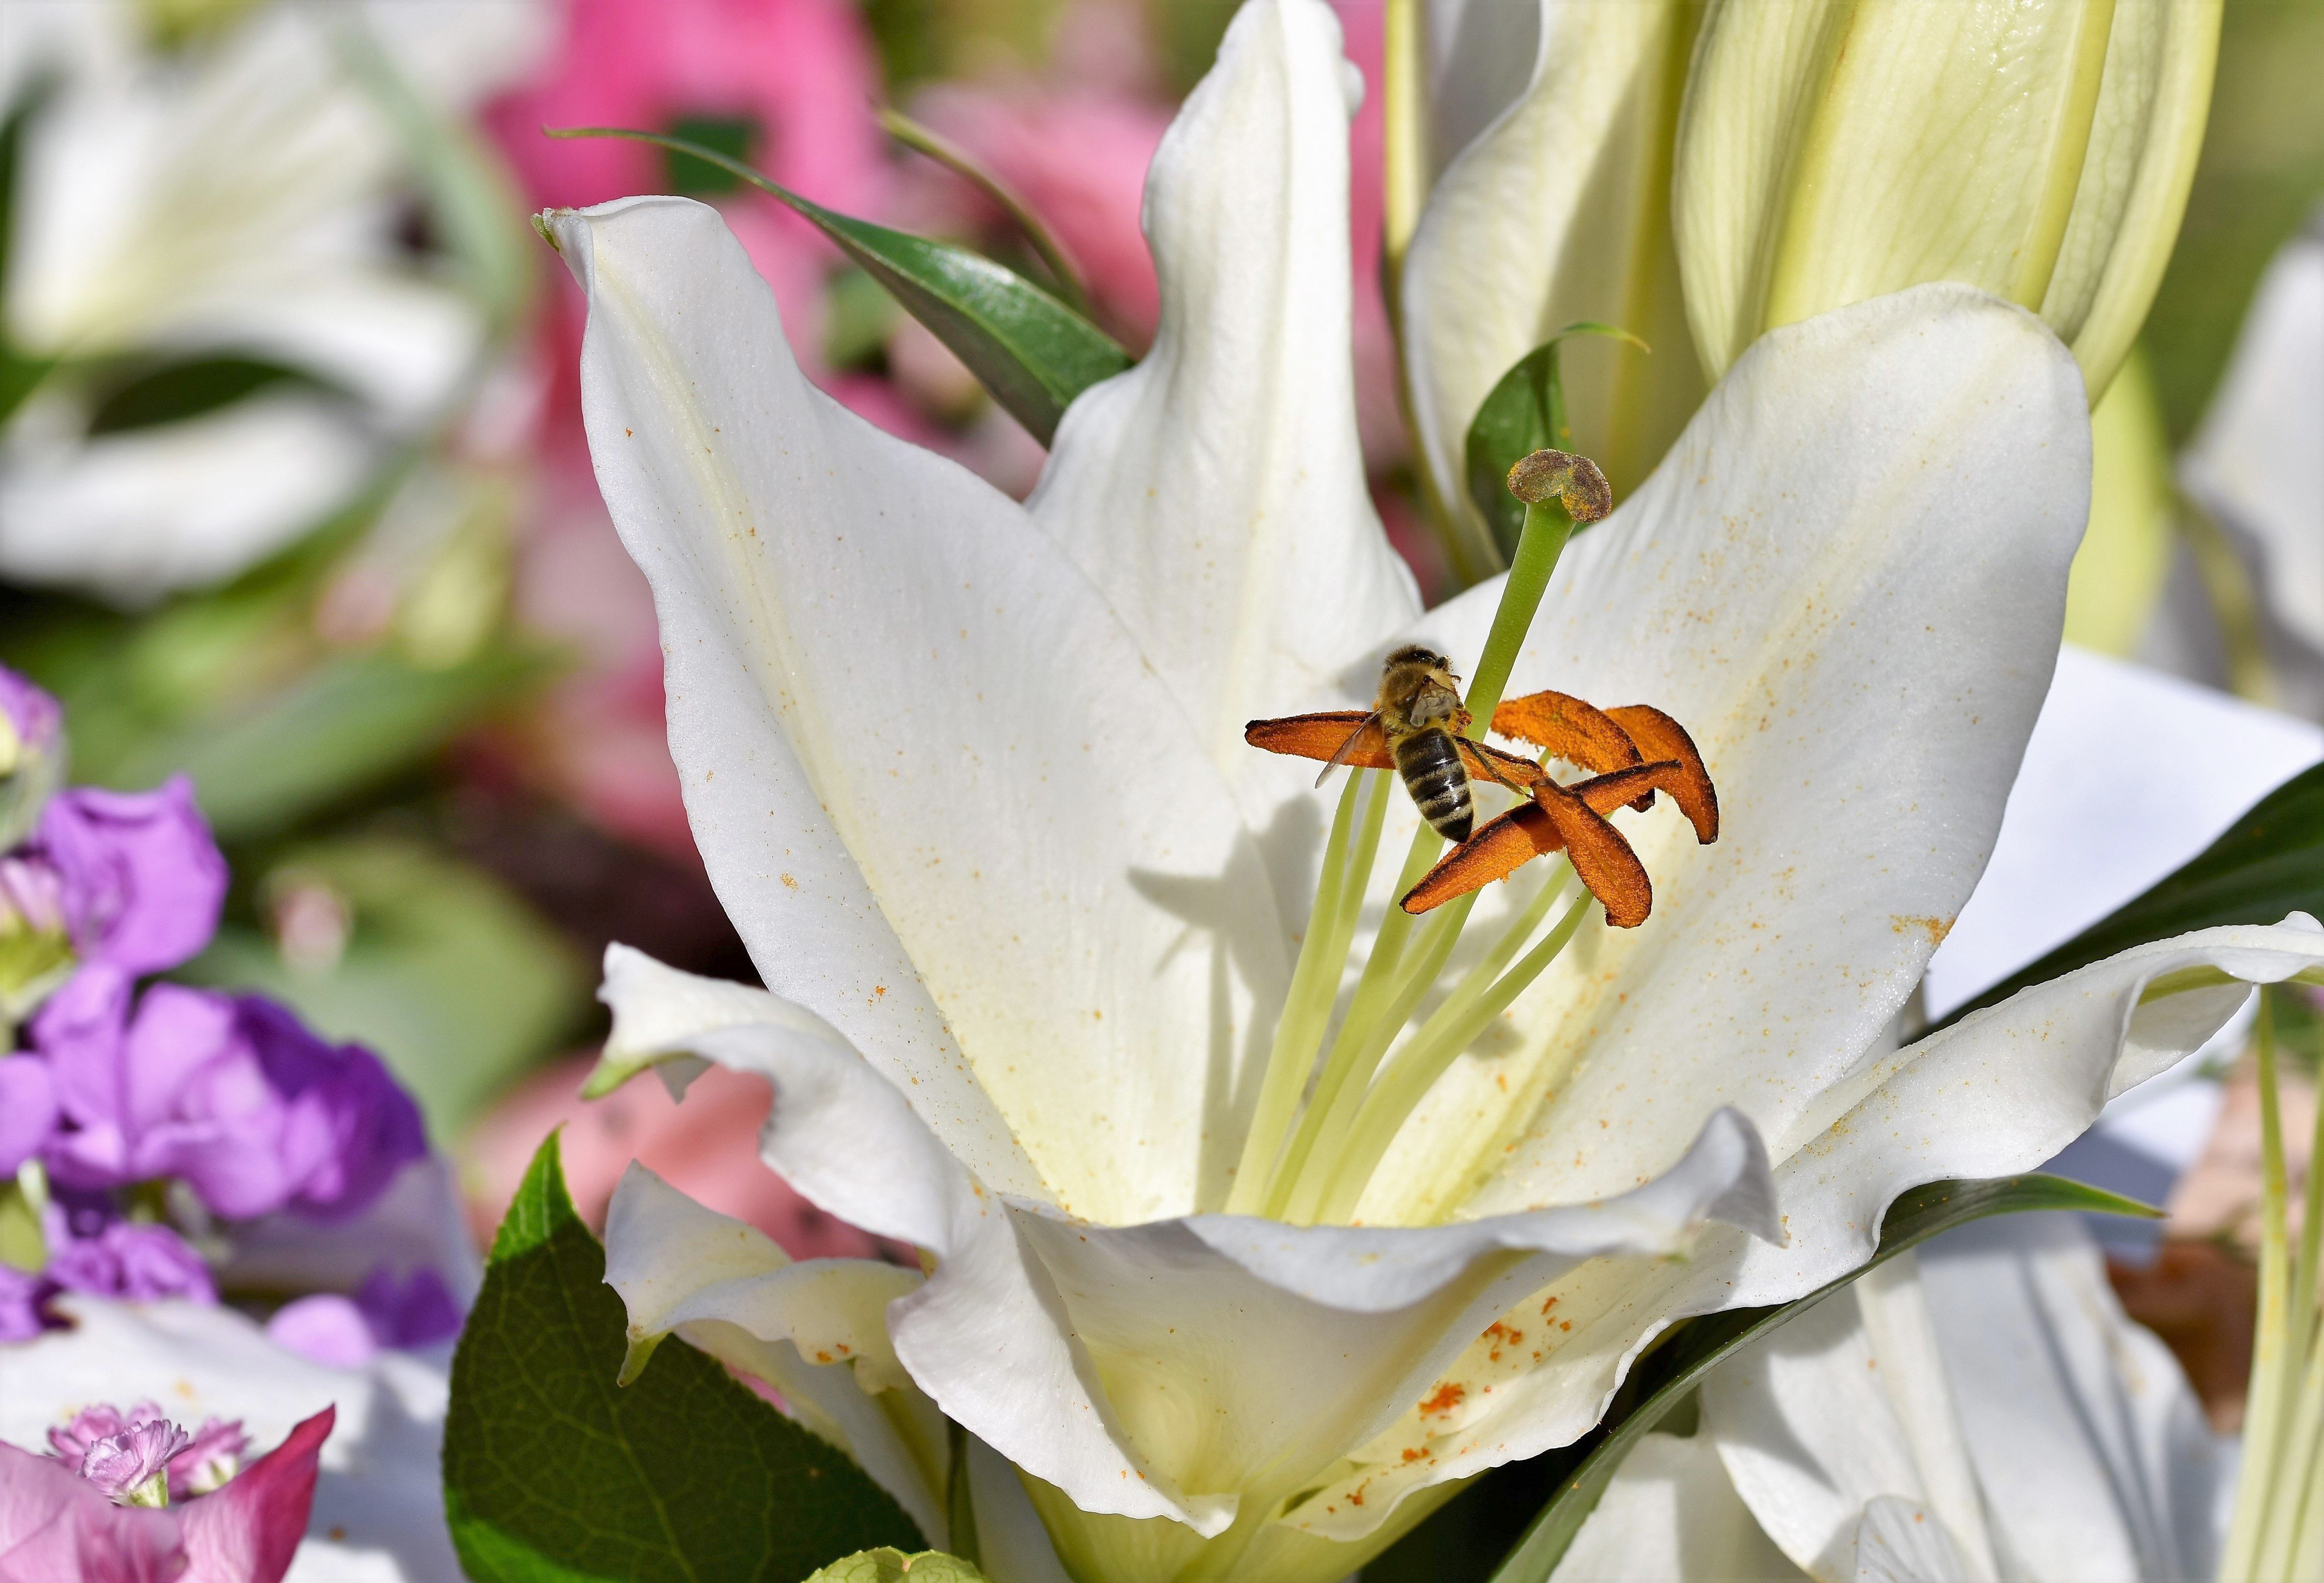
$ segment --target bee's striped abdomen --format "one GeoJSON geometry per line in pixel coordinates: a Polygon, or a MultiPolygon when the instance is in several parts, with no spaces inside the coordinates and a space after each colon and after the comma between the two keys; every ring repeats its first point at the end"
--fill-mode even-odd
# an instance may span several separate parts
{"type": "Polygon", "coordinates": [[[1396,743],[1392,750],[1396,766],[1422,816],[1440,835],[1455,843],[1469,839],[1473,825],[1473,810],[1466,771],[1451,734],[1440,728],[1420,731],[1396,743]]]}

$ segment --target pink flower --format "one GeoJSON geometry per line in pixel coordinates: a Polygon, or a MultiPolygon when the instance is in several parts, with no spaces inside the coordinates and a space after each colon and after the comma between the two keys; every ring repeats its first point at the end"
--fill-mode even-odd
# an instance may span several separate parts
{"type": "MultiPolygon", "coordinates": [[[[0,1443],[0,1583],[281,1583],[306,1529],[318,1469],[319,1450],[335,1421],[335,1410],[327,1408],[296,1426],[283,1443],[210,1494],[167,1509],[116,1504],[97,1483],[59,1460],[0,1443]]],[[[182,1438],[182,1431],[156,1417],[127,1431],[132,1437],[157,1427],[182,1438]]],[[[178,1449],[180,1458],[198,1451],[198,1440],[178,1449]]]]}
{"type": "MultiPolygon", "coordinates": [[[[875,60],[862,22],[846,0],[568,0],[562,45],[540,79],[489,107],[484,117],[535,203],[576,208],[632,194],[669,190],[662,151],[633,142],[606,139],[557,141],[541,136],[541,127],[606,125],[669,132],[684,121],[740,123],[751,131],[742,157],[793,190],[859,214],[879,208],[886,170],[870,106],[879,88],[875,60]]],[[[794,349],[810,370],[821,366],[820,280],[833,255],[810,227],[761,194],[730,199],[730,221],[776,292],[794,349]]],[[[578,326],[567,292],[558,341],[577,349],[578,326]]],[[[575,378],[569,356],[558,366],[563,384],[575,378]]]]}

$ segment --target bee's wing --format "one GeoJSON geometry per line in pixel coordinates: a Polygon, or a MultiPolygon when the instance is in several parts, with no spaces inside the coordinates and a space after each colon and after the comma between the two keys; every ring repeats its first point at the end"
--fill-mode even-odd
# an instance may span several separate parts
{"type": "Polygon", "coordinates": [[[1378,714],[1356,710],[1342,710],[1249,722],[1244,735],[1248,744],[1271,752],[1326,761],[1324,774],[1343,763],[1360,768],[1390,768],[1394,765],[1378,714]]]}
{"type": "Polygon", "coordinates": [[[1385,734],[1380,727],[1381,714],[1375,712],[1361,719],[1341,744],[1319,773],[1314,783],[1319,789],[1332,772],[1344,763],[1357,762],[1368,737],[1373,741],[1377,756],[1384,762],[1376,767],[1392,767],[1393,760],[1388,752],[1385,734]]]}

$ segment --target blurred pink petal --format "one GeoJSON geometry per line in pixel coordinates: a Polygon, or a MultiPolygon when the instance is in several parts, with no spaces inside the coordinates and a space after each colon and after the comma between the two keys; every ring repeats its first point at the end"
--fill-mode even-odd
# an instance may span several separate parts
{"type": "Polygon", "coordinates": [[[315,1492],[321,1448],[335,1424],[336,1408],[329,1407],[296,1425],[280,1446],[244,1467],[214,1494],[196,1498],[177,1510],[190,1564],[181,1583],[281,1583],[306,1531],[315,1492]]]}
{"type": "Polygon", "coordinates": [[[168,1583],[189,1575],[179,1514],[169,1510],[117,1506],[94,1486],[56,1458],[0,1443],[0,1583],[168,1583]]]}
{"type": "Polygon", "coordinates": [[[533,1078],[503,1101],[479,1124],[464,1151],[472,1219],[480,1240],[488,1242],[540,1143],[555,1126],[564,1125],[560,1163],[577,1213],[593,1227],[601,1227],[614,1187],[633,1158],[701,1205],[753,1225],[796,1258],[880,1256],[878,1240],[809,1205],[757,1157],[758,1134],[770,1109],[771,1090],[764,1079],[715,1067],[693,1082],[683,1103],[673,1102],[660,1082],[641,1078],[599,1100],[584,1102],[577,1096],[595,1060],[588,1055],[566,1061],[533,1078]]]}

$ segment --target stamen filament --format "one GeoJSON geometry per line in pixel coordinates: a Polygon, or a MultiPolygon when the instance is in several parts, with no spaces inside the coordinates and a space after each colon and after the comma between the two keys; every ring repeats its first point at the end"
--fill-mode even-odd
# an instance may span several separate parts
{"type": "Polygon", "coordinates": [[[1351,773],[1335,812],[1307,930],[1270,1050],[1259,1100],[1226,1205],[1228,1213],[1256,1214],[1263,1204],[1273,1165],[1304,1088],[1338,992],[1344,962],[1380,838],[1391,780],[1388,771],[1351,773]],[[1356,812],[1360,797],[1366,802],[1360,823],[1356,812]]]}
{"type": "Polygon", "coordinates": [[[1399,983],[1389,1011],[1365,1035],[1350,1065],[1350,1079],[1333,1098],[1315,1136],[1313,1152],[1295,1163],[1287,1161],[1286,1176],[1293,1176],[1280,1216],[1294,1224],[1314,1224],[1335,1172],[1337,1161],[1380,1061],[1449,959],[1478,896],[1472,892],[1434,914],[1416,964],[1399,983]]]}
{"type": "MultiPolygon", "coordinates": [[[[1280,1218],[1308,1158],[1329,1128],[1330,1117],[1360,1097],[1379,1058],[1409,1013],[1397,974],[1406,941],[1418,920],[1394,903],[1433,866],[1443,839],[1424,822],[1415,836],[1349,1009],[1333,1041],[1299,1125],[1275,1171],[1262,1213],[1280,1218]]],[[[1435,966],[1440,968],[1444,952],[1438,952],[1435,966]]]]}
{"type": "MultiPolygon", "coordinates": [[[[1336,1165],[1333,1182],[1323,1201],[1322,1218],[1334,1222],[1347,1220],[1403,1124],[1449,1067],[1563,951],[1595,899],[1584,888],[1542,940],[1510,969],[1477,992],[1493,961],[1480,964],[1427,1022],[1365,1100],[1336,1165]]],[[[1539,898],[1496,948],[1523,940],[1548,907],[1539,898]]],[[[1544,895],[1554,895],[1563,885],[1545,886],[1544,895]]]]}

